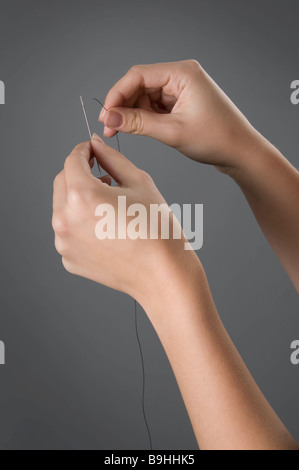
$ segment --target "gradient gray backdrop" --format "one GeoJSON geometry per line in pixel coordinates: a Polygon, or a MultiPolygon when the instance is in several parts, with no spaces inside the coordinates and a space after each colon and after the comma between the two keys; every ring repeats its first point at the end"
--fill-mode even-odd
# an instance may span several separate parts
{"type": "MultiPolygon", "coordinates": [[[[51,224],[52,181],[63,165],[65,157],[77,143],[88,138],[78,96],[104,98],[109,89],[132,65],[195,58],[199,61],[260,131],[278,147],[296,167],[299,163],[298,146],[299,108],[290,104],[290,83],[298,77],[298,27],[299,5],[297,0],[279,0],[110,1],[90,0],[80,1],[0,0],[0,78],[6,85],[6,105],[0,107],[1,194],[1,288],[0,337],[6,344],[7,366],[0,368],[0,449],[146,449],[148,444],[141,408],[141,366],[134,328],[133,300],[121,294],[66,273],[54,248],[51,224]]],[[[226,327],[257,382],[294,437],[299,441],[299,368],[290,364],[290,343],[299,337],[298,295],[261,232],[240,191],[230,179],[208,166],[202,166],[182,157],[173,150],[146,138],[122,136],[122,151],[137,165],[150,173],[169,203],[203,203],[205,208],[205,243],[199,254],[207,273],[217,306],[226,327]]],[[[145,314],[140,310],[140,334],[144,350],[147,380],[146,407],[155,449],[196,449],[197,445],[173,375],[162,348],[145,314]]],[[[96,105],[88,100],[87,107],[94,130],[98,130],[96,105]]]]}

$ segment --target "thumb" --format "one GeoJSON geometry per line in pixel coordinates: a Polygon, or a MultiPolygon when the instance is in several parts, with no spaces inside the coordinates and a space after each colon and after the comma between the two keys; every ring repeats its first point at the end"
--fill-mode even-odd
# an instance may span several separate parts
{"type": "Polygon", "coordinates": [[[131,134],[147,136],[163,142],[168,145],[175,146],[175,140],[177,136],[177,132],[178,128],[177,124],[177,118],[171,114],[160,114],[153,111],[137,108],[113,108],[105,115],[105,125],[109,130],[118,131],[131,134]]]}
{"type": "Polygon", "coordinates": [[[93,134],[91,142],[92,151],[94,156],[102,168],[118,183],[122,185],[129,185],[135,180],[138,173],[138,168],[130,161],[123,155],[107,145],[104,142],[97,134],[93,134]]]}

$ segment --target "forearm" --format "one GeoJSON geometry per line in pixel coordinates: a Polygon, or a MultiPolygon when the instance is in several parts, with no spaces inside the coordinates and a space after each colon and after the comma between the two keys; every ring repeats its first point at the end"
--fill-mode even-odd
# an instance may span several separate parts
{"type": "Polygon", "coordinates": [[[175,148],[185,155],[199,162],[216,166],[221,171],[227,172],[235,178],[246,196],[261,227],[299,292],[299,174],[286,159],[253,128],[245,117],[207,73],[197,62],[192,60],[175,63],[135,66],[111,89],[106,99],[105,106],[111,113],[104,110],[101,119],[106,124],[106,135],[111,137],[118,131],[150,136],[175,148]],[[118,123],[113,123],[116,110],[119,115],[118,123]],[[157,91],[153,94],[153,82],[157,91]],[[131,103],[129,108],[126,103],[131,103]]]}
{"type": "Polygon", "coordinates": [[[261,136],[257,136],[253,144],[244,149],[242,163],[239,168],[233,170],[231,175],[239,185],[252,209],[255,216],[262,230],[293,282],[299,293],[299,172],[283,157],[281,153],[261,136]]]}
{"type": "Polygon", "coordinates": [[[177,380],[199,444],[201,449],[287,449],[296,448],[296,444],[270,406],[258,388],[231,341],[222,324],[215,307],[204,272],[199,262],[195,258],[187,263],[189,269],[175,269],[173,273],[168,272],[163,282],[158,284],[164,288],[157,287],[156,293],[142,303],[165,349],[177,380]]]}

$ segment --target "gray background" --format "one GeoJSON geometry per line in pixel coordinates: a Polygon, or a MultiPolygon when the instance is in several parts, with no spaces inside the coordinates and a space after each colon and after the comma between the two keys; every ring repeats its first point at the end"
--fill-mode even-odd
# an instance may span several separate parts
{"type": "MultiPolygon", "coordinates": [[[[70,150],[87,136],[78,96],[103,98],[110,87],[134,64],[195,58],[200,62],[260,131],[278,147],[294,165],[298,167],[298,107],[290,104],[290,82],[298,78],[298,0],[272,0],[116,1],[26,1],[0,0],[0,78],[6,85],[6,105],[0,107],[1,171],[1,290],[0,339],[6,343],[7,366],[0,368],[0,449],[145,449],[148,444],[141,408],[141,373],[139,352],[134,331],[133,301],[125,296],[64,272],[59,255],[54,251],[51,225],[52,181],[70,150]]],[[[198,165],[159,143],[140,137],[122,136],[122,152],[151,174],[169,203],[203,203],[205,207],[205,243],[199,254],[207,273],[217,306],[225,325],[262,390],[294,436],[299,442],[299,368],[290,364],[290,343],[299,336],[298,296],[257,225],[240,191],[230,179],[210,167],[198,165]]],[[[140,332],[145,357],[147,380],[146,406],[155,449],[196,449],[197,445],[173,375],[162,348],[144,313],[140,311],[140,332]]],[[[96,105],[89,101],[88,110],[94,130],[98,130],[96,105]]]]}

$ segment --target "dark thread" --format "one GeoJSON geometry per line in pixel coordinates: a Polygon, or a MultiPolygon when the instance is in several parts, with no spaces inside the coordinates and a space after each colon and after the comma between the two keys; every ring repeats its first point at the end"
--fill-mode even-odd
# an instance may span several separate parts
{"type": "MultiPolygon", "coordinates": [[[[147,419],[145,407],[145,390],[146,386],[145,369],[143,353],[140,339],[138,329],[138,322],[137,307],[137,303],[135,299],[135,330],[140,353],[142,369],[143,384],[142,387],[142,408],[144,420],[146,427],[148,435],[150,447],[151,452],[153,450],[152,441],[152,439],[147,419]]],[[[92,99],[99,103],[101,107],[107,111],[108,111],[106,107],[99,100],[95,98],[92,99]]],[[[118,132],[116,135],[117,140],[118,150],[121,153],[119,137],[118,132]]]]}
{"type": "Polygon", "coordinates": [[[138,327],[137,303],[135,300],[135,328],[137,340],[139,347],[141,359],[142,367],[143,382],[142,393],[142,407],[144,419],[146,426],[147,429],[150,446],[150,450],[152,451],[153,450],[152,441],[151,435],[147,419],[145,408],[145,389],[146,385],[145,376],[145,369],[143,353],[139,336],[138,327]]]}
{"type": "MultiPolygon", "coordinates": [[[[120,144],[119,138],[119,134],[117,132],[116,136],[118,148],[119,153],[121,153],[120,144]]],[[[95,98],[92,99],[99,103],[102,108],[106,111],[108,112],[107,108],[103,105],[101,101],[95,98]]]]}

